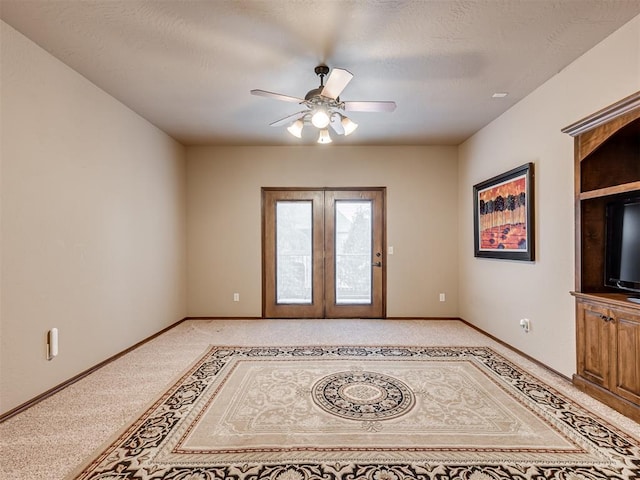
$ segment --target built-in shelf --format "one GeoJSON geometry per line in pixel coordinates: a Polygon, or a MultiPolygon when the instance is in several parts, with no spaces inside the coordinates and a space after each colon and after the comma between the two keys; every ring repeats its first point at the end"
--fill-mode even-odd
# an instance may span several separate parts
{"type": "MultiPolygon", "coordinates": [[[[571,292],[571,294],[578,299],[586,301],[594,301],[606,303],[618,306],[616,307],[626,308],[634,310],[640,310],[640,305],[629,300],[630,297],[634,297],[630,294],[620,293],[594,292],[587,293],[583,292],[571,292]]],[[[638,313],[640,316],[640,311],[638,313]]]]}
{"type": "Polygon", "coordinates": [[[579,193],[580,200],[584,200],[609,196],[632,192],[640,190],[640,181],[636,181],[610,187],[587,191],[579,193]]]}

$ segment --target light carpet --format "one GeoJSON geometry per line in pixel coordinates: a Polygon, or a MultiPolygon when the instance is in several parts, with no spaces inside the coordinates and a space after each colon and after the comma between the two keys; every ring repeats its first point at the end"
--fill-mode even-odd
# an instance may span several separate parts
{"type": "Polygon", "coordinates": [[[227,479],[316,480],[488,479],[640,479],[640,447],[639,443],[487,347],[306,347],[212,347],[133,423],[105,446],[94,458],[69,478],[88,480],[146,479],[199,480],[227,479]]]}

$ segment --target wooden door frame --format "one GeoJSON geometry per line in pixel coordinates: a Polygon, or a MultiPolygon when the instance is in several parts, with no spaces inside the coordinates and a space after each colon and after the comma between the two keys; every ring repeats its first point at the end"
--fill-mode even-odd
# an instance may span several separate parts
{"type": "MultiPolygon", "coordinates": [[[[269,292],[275,292],[274,278],[268,278],[266,264],[268,255],[273,255],[275,251],[274,245],[267,240],[266,198],[270,192],[280,192],[285,193],[292,192],[292,198],[296,198],[296,193],[305,192],[320,192],[324,194],[328,191],[338,192],[343,191],[358,191],[362,192],[377,191],[381,192],[380,218],[376,217],[374,221],[380,222],[382,240],[381,253],[382,266],[380,270],[381,314],[378,318],[386,318],[386,302],[387,292],[386,279],[387,243],[386,220],[386,187],[280,187],[261,187],[261,221],[262,225],[261,236],[262,288],[262,318],[325,318],[327,309],[324,304],[325,292],[322,290],[322,315],[307,312],[300,315],[293,315],[284,313],[267,316],[267,304],[272,309],[274,305],[274,298],[270,298],[269,292]]],[[[355,312],[345,314],[343,318],[358,318],[362,316],[355,312]]],[[[314,259],[314,273],[317,269],[316,260],[314,259]]],[[[314,291],[319,292],[320,288],[314,285],[314,291]]],[[[324,276],[325,267],[323,259],[322,271],[324,276]]],[[[322,202],[323,220],[325,204],[322,202]]],[[[314,247],[316,240],[316,231],[314,231],[314,247]]],[[[321,284],[325,285],[324,277],[321,284]]],[[[324,243],[324,229],[322,233],[324,243]]],[[[291,308],[288,304],[287,310],[291,308]]],[[[317,213],[314,208],[314,215],[317,213]]]]}

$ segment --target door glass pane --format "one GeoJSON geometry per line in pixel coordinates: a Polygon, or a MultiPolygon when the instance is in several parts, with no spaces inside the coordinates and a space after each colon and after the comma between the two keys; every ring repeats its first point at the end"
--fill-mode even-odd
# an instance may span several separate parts
{"type": "Polygon", "coordinates": [[[276,303],[281,304],[312,304],[312,201],[276,201],[276,303]]]}
{"type": "Polygon", "coordinates": [[[372,205],[370,201],[335,200],[335,266],[336,304],[371,304],[372,298],[372,205]]]}

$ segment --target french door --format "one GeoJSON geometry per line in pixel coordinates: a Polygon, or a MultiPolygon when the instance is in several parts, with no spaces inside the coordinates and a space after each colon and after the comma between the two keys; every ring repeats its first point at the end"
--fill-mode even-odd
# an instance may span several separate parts
{"type": "Polygon", "coordinates": [[[353,189],[262,189],[263,225],[262,231],[263,259],[263,318],[381,318],[385,316],[384,212],[385,188],[353,189]]]}

